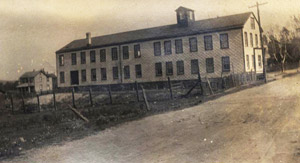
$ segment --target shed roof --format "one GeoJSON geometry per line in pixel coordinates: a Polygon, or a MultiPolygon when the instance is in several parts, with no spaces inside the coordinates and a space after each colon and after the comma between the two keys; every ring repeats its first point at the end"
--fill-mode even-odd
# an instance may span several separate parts
{"type": "Polygon", "coordinates": [[[159,39],[185,36],[204,33],[233,29],[242,28],[248,19],[252,12],[244,13],[226,16],[208,19],[196,21],[192,24],[186,27],[179,26],[178,24],[169,25],[151,28],[137,30],[107,35],[95,37],[92,37],[91,45],[87,46],[87,40],[85,39],[74,40],[56,52],[57,53],[61,53],[74,51],[81,50],[117,45],[129,43],[159,39]]]}

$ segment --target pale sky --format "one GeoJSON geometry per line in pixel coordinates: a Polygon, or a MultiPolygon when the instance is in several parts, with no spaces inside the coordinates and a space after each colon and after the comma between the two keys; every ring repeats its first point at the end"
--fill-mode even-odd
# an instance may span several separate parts
{"type": "MultiPolygon", "coordinates": [[[[85,38],[85,32],[91,32],[92,36],[97,36],[132,30],[165,25],[176,23],[175,9],[181,6],[187,7],[195,10],[195,16],[197,20],[232,14],[247,12],[252,11],[256,14],[256,8],[249,9],[248,6],[254,5],[257,1],[249,0],[0,0],[0,80],[16,80],[20,75],[26,71],[36,70],[44,67],[46,71],[55,72],[55,52],[73,40],[85,38]]],[[[261,7],[261,15],[263,28],[267,29],[276,24],[281,26],[286,24],[291,16],[300,14],[300,0],[262,0],[258,2],[268,2],[268,4],[261,7]]]]}

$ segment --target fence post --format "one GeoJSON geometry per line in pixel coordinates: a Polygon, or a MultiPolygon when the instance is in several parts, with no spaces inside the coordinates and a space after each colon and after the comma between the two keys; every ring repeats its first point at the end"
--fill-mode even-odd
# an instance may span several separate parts
{"type": "Polygon", "coordinates": [[[110,100],[110,104],[112,104],[112,98],[111,91],[111,87],[112,86],[108,85],[109,96],[110,100]]]}
{"type": "Polygon", "coordinates": [[[208,83],[209,88],[212,96],[213,94],[214,96],[214,93],[211,86],[209,79],[206,77],[205,77],[208,83]]]}
{"type": "Polygon", "coordinates": [[[204,93],[202,85],[201,74],[200,76],[200,71],[198,71],[198,81],[200,85],[201,93],[202,96],[204,93]]]}
{"type": "Polygon", "coordinates": [[[168,77],[168,82],[170,94],[170,98],[173,99],[172,87],[171,84],[170,77],[168,77]]]}
{"type": "Polygon", "coordinates": [[[11,103],[12,114],[14,114],[14,107],[13,96],[12,93],[10,97],[11,103]]]}
{"type": "Polygon", "coordinates": [[[55,112],[57,109],[56,104],[56,100],[55,91],[53,89],[53,100],[54,108],[55,112]]]}
{"type": "Polygon", "coordinates": [[[36,98],[37,96],[38,107],[40,113],[40,108],[41,110],[40,105],[39,95],[37,93],[36,98]]]}
{"type": "Polygon", "coordinates": [[[139,82],[135,81],[135,87],[137,99],[138,103],[139,101],[139,96],[138,87],[138,83],[139,82]]]}
{"type": "Polygon", "coordinates": [[[21,97],[22,99],[22,104],[23,112],[25,113],[26,112],[25,109],[25,103],[23,93],[21,97]]]}
{"type": "Polygon", "coordinates": [[[148,102],[145,90],[144,90],[143,86],[141,86],[142,92],[144,99],[145,104],[148,111],[150,111],[149,103],[148,102]]]}
{"type": "Polygon", "coordinates": [[[89,96],[91,108],[93,106],[92,93],[91,87],[89,90],[89,96]]]}
{"type": "Polygon", "coordinates": [[[72,91],[72,103],[74,108],[76,108],[75,102],[75,98],[74,93],[75,91],[73,86],[72,91]]]}

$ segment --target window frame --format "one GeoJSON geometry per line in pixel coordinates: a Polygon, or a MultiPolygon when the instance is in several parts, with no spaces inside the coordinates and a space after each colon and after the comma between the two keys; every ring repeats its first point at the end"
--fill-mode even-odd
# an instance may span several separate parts
{"type": "Polygon", "coordinates": [[[198,74],[200,72],[199,61],[198,59],[192,59],[191,62],[191,74],[198,74]],[[198,64],[195,64],[196,63],[198,64]]]}
{"type": "Polygon", "coordinates": [[[117,47],[113,47],[112,49],[111,47],[111,57],[112,61],[114,61],[118,60],[118,48],[117,47]]]}
{"type": "Polygon", "coordinates": [[[129,59],[129,46],[123,46],[122,49],[123,56],[123,60],[129,59]]]}
{"type": "Polygon", "coordinates": [[[246,63],[247,69],[250,69],[250,58],[248,54],[246,56],[246,63]]]}
{"type": "Polygon", "coordinates": [[[60,83],[65,83],[65,75],[64,71],[61,71],[59,75],[60,75],[60,83]]]}
{"type": "Polygon", "coordinates": [[[135,65],[136,78],[142,78],[142,68],[141,64],[139,64],[135,65]]]}
{"type": "Polygon", "coordinates": [[[76,53],[72,53],[71,56],[71,64],[73,65],[77,65],[77,54],[76,53]]]}
{"type": "Polygon", "coordinates": [[[59,57],[59,66],[64,66],[64,54],[60,54],[59,57]]]}
{"type": "Polygon", "coordinates": [[[166,64],[166,76],[172,76],[174,73],[173,69],[173,65],[172,61],[167,61],[166,64]],[[169,71],[170,69],[170,73],[169,71]]]}
{"type": "Polygon", "coordinates": [[[255,44],[257,48],[258,46],[258,34],[255,34],[255,44]]]}
{"type": "Polygon", "coordinates": [[[255,29],[255,18],[253,17],[250,18],[251,20],[250,19],[251,29],[255,29]]]}
{"type": "Polygon", "coordinates": [[[130,79],[130,67],[131,66],[127,65],[125,66],[124,66],[123,70],[124,68],[124,79],[130,79]]]}
{"type": "Polygon", "coordinates": [[[190,52],[198,52],[198,42],[197,37],[191,37],[190,36],[189,41],[190,52]],[[195,48],[196,49],[192,48],[192,41],[195,40],[195,48]]]}
{"type": "Polygon", "coordinates": [[[86,74],[86,69],[82,69],[81,72],[81,82],[86,82],[87,81],[86,74]],[[83,74],[83,72],[84,72],[84,73],[83,74]]]}
{"type": "Polygon", "coordinates": [[[164,41],[164,55],[171,55],[172,53],[172,44],[171,40],[166,40],[168,41],[164,41]]]}
{"type": "Polygon", "coordinates": [[[102,81],[106,81],[107,79],[107,73],[106,68],[100,68],[101,78],[102,81]]]}
{"type": "Polygon", "coordinates": [[[95,50],[91,50],[90,53],[90,63],[96,63],[96,51],[95,50]]]}
{"type": "Polygon", "coordinates": [[[114,80],[118,80],[119,78],[119,69],[116,65],[115,67],[112,67],[113,79],[114,80]]]}
{"type": "Polygon", "coordinates": [[[182,39],[176,39],[175,42],[175,53],[178,54],[182,54],[183,52],[183,44],[182,39]]]}
{"type": "Polygon", "coordinates": [[[245,42],[245,47],[248,47],[249,46],[248,37],[248,33],[246,32],[244,32],[245,42]]]}
{"type": "Polygon", "coordinates": [[[157,41],[159,42],[154,42],[153,45],[154,52],[154,56],[161,56],[161,42],[157,41]]]}
{"type": "Polygon", "coordinates": [[[97,73],[96,68],[92,68],[91,71],[91,80],[92,82],[97,81],[97,73]],[[94,73],[93,74],[93,72],[94,72],[94,73]]]}
{"type": "Polygon", "coordinates": [[[100,62],[106,62],[106,49],[100,49],[100,62]]]}
{"type": "Polygon", "coordinates": [[[212,57],[208,58],[206,58],[206,63],[205,61],[206,65],[206,73],[214,73],[214,58],[212,57]]]}
{"type": "Polygon", "coordinates": [[[81,64],[86,64],[86,52],[80,52],[81,64]]]}
{"type": "Polygon", "coordinates": [[[180,60],[176,61],[176,63],[177,75],[184,75],[185,74],[184,67],[184,61],[183,60],[180,60]]]}
{"type": "Polygon", "coordinates": [[[258,55],[258,64],[259,68],[262,68],[262,56],[260,55],[258,55]]]}
{"type": "Polygon", "coordinates": [[[134,44],[134,57],[137,58],[141,58],[141,51],[140,44],[136,44],[135,46],[134,44]]]}
{"type": "Polygon", "coordinates": [[[228,33],[223,33],[221,34],[220,35],[220,48],[223,49],[229,49],[229,37],[228,33]],[[228,46],[224,46],[224,42],[222,41],[225,41],[221,39],[225,36],[227,37],[224,37],[228,39],[226,39],[227,45],[228,46]]]}
{"type": "Polygon", "coordinates": [[[212,35],[208,35],[204,36],[204,45],[205,51],[208,51],[213,50],[213,40],[212,35]],[[207,45],[212,45],[210,47],[207,45]],[[206,40],[209,39],[210,38],[210,40],[206,40]]]}
{"type": "Polygon", "coordinates": [[[253,33],[250,33],[250,46],[253,47],[254,46],[253,37],[253,33]]]}
{"type": "Polygon", "coordinates": [[[161,77],[163,75],[162,66],[162,62],[159,62],[155,63],[155,76],[157,77],[161,77]]]}
{"type": "Polygon", "coordinates": [[[222,64],[222,72],[230,72],[231,70],[230,71],[231,67],[230,62],[230,58],[229,56],[222,56],[222,60],[221,58],[222,64]],[[229,68],[227,69],[226,70],[224,66],[227,65],[229,64],[229,68]],[[229,63],[225,63],[227,64],[223,63],[227,60],[224,59],[227,59],[228,57],[228,61],[229,63]]]}

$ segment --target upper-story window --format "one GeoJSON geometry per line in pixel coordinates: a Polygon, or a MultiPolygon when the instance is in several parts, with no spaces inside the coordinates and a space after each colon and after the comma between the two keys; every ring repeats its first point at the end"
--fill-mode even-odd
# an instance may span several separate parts
{"type": "Polygon", "coordinates": [[[208,36],[204,36],[204,42],[205,50],[213,50],[213,43],[212,36],[210,35],[208,36]]]}
{"type": "Polygon", "coordinates": [[[100,52],[100,62],[106,62],[106,49],[101,49],[100,52]]]}
{"type": "Polygon", "coordinates": [[[64,55],[59,55],[59,66],[64,66],[64,55]]]}
{"type": "Polygon", "coordinates": [[[138,45],[134,45],[134,54],[135,58],[140,58],[141,56],[140,44],[136,44],[138,45]]]}
{"type": "Polygon", "coordinates": [[[155,42],[153,43],[154,49],[154,55],[156,56],[160,56],[161,54],[161,43],[159,42],[155,42]]]}
{"type": "Polygon", "coordinates": [[[179,39],[175,40],[175,50],[176,54],[184,53],[183,52],[183,50],[182,39],[179,39]]]}
{"type": "Polygon", "coordinates": [[[123,46],[122,49],[123,55],[123,59],[129,59],[129,47],[127,46],[123,46]]]}
{"type": "Polygon", "coordinates": [[[164,51],[165,55],[169,55],[173,53],[172,52],[171,41],[165,41],[164,44],[164,51]]]}
{"type": "Polygon", "coordinates": [[[248,47],[248,36],[247,32],[244,32],[245,42],[245,46],[248,47]]]}
{"type": "Polygon", "coordinates": [[[258,46],[258,36],[259,35],[255,34],[255,44],[257,48],[258,46]]]}
{"type": "Polygon", "coordinates": [[[221,49],[224,49],[229,48],[229,43],[228,34],[226,33],[224,34],[220,34],[220,45],[221,49]]]}
{"type": "Polygon", "coordinates": [[[111,51],[112,60],[118,60],[118,52],[116,47],[114,48],[112,48],[111,51]]]}
{"type": "Polygon", "coordinates": [[[252,16],[251,19],[251,29],[255,29],[255,20],[252,16]]]}
{"type": "Polygon", "coordinates": [[[190,52],[197,52],[198,51],[197,42],[197,38],[195,37],[191,37],[193,38],[189,38],[190,52]]]}
{"type": "Polygon", "coordinates": [[[252,48],[253,46],[253,35],[254,34],[250,33],[250,44],[252,48]]]}
{"type": "Polygon", "coordinates": [[[84,52],[79,53],[81,54],[81,64],[86,64],[86,53],[84,52]]]}
{"type": "Polygon", "coordinates": [[[71,55],[72,65],[76,65],[77,63],[77,58],[75,57],[77,57],[76,54],[77,53],[72,53],[71,55]]]}
{"type": "Polygon", "coordinates": [[[90,61],[91,63],[95,63],[96,61],[96,55],[94,50],[90,51],[90,61]]]}
{"type": "Polygon", "coordinates": [[[229,72],[230,70],[230,60],[229,56],[226,56],[222,57],[222,71],[225,72],[229,72]]]}

